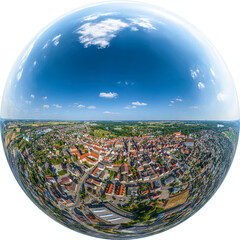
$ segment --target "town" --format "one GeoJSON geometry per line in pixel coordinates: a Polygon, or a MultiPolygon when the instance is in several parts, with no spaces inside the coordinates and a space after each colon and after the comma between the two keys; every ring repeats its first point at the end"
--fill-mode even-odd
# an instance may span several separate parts
{"type": "Polygon", "coordinates": [[[92,231],[100,236],[102,232],[109,234],[125,234],[153,232],[166,229],[182,221],[203,205],[206,200],[210,198],[222,181],[228,167],[231,163],[232,155],[236,146],[238,130],[233,123],[197,122],[176,122],[172,121],[158,122],[123,122],[98,122],[86,121],[82,122],[12,121],[5,121],[3,125],[2,135],[6,154],[10,160],[10,165],[20,183],[37,205],[57,220],[76,230],[80,229],[88,234],[92,231]]]}

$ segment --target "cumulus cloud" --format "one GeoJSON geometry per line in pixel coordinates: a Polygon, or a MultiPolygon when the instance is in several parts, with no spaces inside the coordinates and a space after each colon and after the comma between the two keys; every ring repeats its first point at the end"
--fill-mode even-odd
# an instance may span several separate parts
{"type": "Polygon", "coordinates": [[[190,73],[192,78],[194,79],[198,77],[199,73],[200,72],[198,68],[196,70],[190,69],[190,73]]]}
{"type": "Polygon", "coordinates": [[[84,44],[85,49],[86,48],[92,45],[96,45],[99,49],[105,48],[109,45],[111,40],[116,37],[116,33],[122,29],[128,27],[128,24],[119,19],[107,19],[100,22],[96,23],[89,22],[84,24],[80,27],[78,28],[76,32],[80,35],[79,39],[80,43],[84,44]]]}
{"type": "Polygon", "coordinates": [[[53,104],[54,107],[58,108],[62,108],[62,106],[57,104],[53,104]]]}
{"type": "Polygon", "coordinates": [[[105,111],[102,113],[107,114],[118,114],[120,113],[116,112],[105,111]]]}
{"type": "Polygon", "coordinates": [[[84,108],[86,106],[81,104],[76,107],[78,108],[84,108]]]}
{"type": "Polygon", "coordinates": [[[135,26],[137,26],[147,29],[154,29],[154,30],[157,28],[153,27],[153,26],[150,22],[150,20],[146,18],[135,18],[137,19],[130,18],[129,20],[131,21],[134,26],[130,29],[133,31],[138,31],[137,27],[135,26]]]}
{"type": "MultiPolygon", "coordinates": [[[[83,44],[85,48],[86,48],[92,45],[96,45],[99,49],[102,49],[107,47],[110,45],[110,41],[117,36],[117,33],[122,30],[128,28],[132,31],[138,31],[138,27],[140,27],[144,29],[156,29],[156,28],[152,26],[149,19],[143,18],[138,18],[134,19],[130,18],[125,21],[118,19],[109,18],[98,22],[88,22],[79,27],[75,32],[75,33],[79,34],[79,42],[83,44]]],[[[100,16],[106,16],[106,14],[99,14],[97,15],[91,15],[87,17],[85,17],[85,21],[86,20],[92,21],[95,20],[100,16]]]]}
{"type": "Polygon", "coordinates": [[[101,13],[97,14],[94,14],[84,17],[84,20],[87,21],[92,21],[98,19],[99,17],[112,15],[115,13],[101,13]]]}
{"type": "Polygon", "coordinates": [[[29,96],[33,99],[36,97],[34,96],[36,95],[32,94],[29,96]]]}
{"type": "Polygon", "coordinates": [[[176,101],[181,102],[182,102],[184,101],[180,98],[176,98],[176,101]]]}
{"type": "Polygon", "coordinates": [[[96,106],[88,106],[88,109],[96,109],[96,106]]]}
{"type": "Polygon", "coordinates": [[[134,26],[132,28],[131,26],[131,31],[138,31],[138,28],[134,26]]]}
{"type": "Polygon", "coordinates": [[[108,98],[115,98],[119,95],[117,93],[111,92],[107,93],[105,92],[101,92],[99,95],[99,97],[108,98]]]}
{"type": "Polygon", "coordinates": [[[61,36],[61,34],[60,34],[56,36],[52,39],[52,41],[55,47],[56,46],[59,44],[59,40],[61,36]]]}
{"type": "Polygon", "coordinates": [[[201,82],[198,83],[198,88],[201,89],[205,88],[205,85],[201,82]]]}
{"type": "Polygon", "coordinates": [[[169,102],[172,104],[175,102],[173,100],[169,102]]]}
{"type": "Polygon", "coordinates": [[[172,104],[167,105],[170,107],[171,107],[174,105],[172,104]]]}
{"type": "Polygon", "coordinates": [[[47,98],[47,96],[45,96],[44,95],[43,100],[46,100],[47,98]]]}
{"type": "Polygon", "coordinates": [[[147,103],[142,103],[144,102],[140,103],[139,101],[135,101],[137,102],[132,102],[132,105],[139,106],[147,106],[147,103]]]}
{"type": "Polygon", "coordinates": [[[51,106],[47,105],[43,105],[43,108],[49,108],[51,106]]]}
{"type": "Polygon", "coordinates": [[[38,61],[34,61],[33,64],[34,68],[36,66],[37,62],[38,61]]]}
{"type": "Polygon", "coordinates": [[[123,108],[128,109],[135,109],[137,107],[133,105],[134,106],[132,106],[129,105],[123,108]]]}
{"type": "Polygon", "coordinates": [[[217,100],[220,102],[222,102],[226,100],[227,99],[227,95],[223,93],[222,94],[221,92],[217,94],[217,100]]]}

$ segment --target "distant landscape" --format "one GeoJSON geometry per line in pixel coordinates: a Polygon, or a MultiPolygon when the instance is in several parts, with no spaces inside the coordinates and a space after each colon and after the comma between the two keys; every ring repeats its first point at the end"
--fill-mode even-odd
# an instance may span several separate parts
{"type": "Polygon", "coordinates": [[[239,123],[234,121],[110,121],[49,121],[17,120],[2,120],[1,131],[5,152],[11,168],[20,185],[37,206],[49,214],[52,218],[73,229],[91,235],[91,232],[101,237],[116,238],[117,233],[119,238],[128,236],[130,238],[142,234],[148,235],[156,232],[160,232],[180,223],[198,210],[211,197],[221,184],[231,164],[237,145],[239,130],[239,123]]]}

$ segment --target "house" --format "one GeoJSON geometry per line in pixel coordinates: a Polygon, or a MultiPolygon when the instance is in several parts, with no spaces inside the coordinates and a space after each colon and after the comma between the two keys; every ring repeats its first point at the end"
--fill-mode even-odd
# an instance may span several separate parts
{"type": "Polygon", "coordinates": [[[114,186],[111,182],[109,185],[108,183],[105,190],[105,194],[108,195],[113,195],[114,191],[114,186]]]}
{"type": "Polygon", "coordinates": [[[159,198],[161,195],[160,193],[158,193],[154,194],[152,197],[151,195],[151,200],[153,200],[153,201],[159,198]]]}
{"type": "Polygon", "coordinates": [[[77,155],[78,159],[80,159],[81,155],[78,149],[74,146],[70,147],[70,152],[72,156],[77,155]]]}
{"type": "Polygon", "coordinates": [[[72,164],[69,164],[67,167],[69,172],[73,175],[77,177],[81,176],[80,175],[80,171],[77,169],[76,165],[72,164]]]}
{"type": "Polygon", "coordinates": [[[98,178],[101,172],[97,167],[96,167],[92,173],[92,176],[96,177],[97,178],[98,178]]]}
{"type": "Polygon", "coordinates": [[[72,179],[68,176],[63,178],[62,178],[60,182],[58,183],[61,185],[66,185],[71,183],[72,181],[72,179]]]}
{"type": "Polygon", "coordinates": [[[97,167],[99,167],[97,168],[103,171],[105,169],[105,165],[102,163],[98,163],[97,167]]]}
{"type": "Polygon", "coordinates": [[[131,171],[129,164],[122,164],[120,167],[120,172],[123,174],[130,173],[131,171]]]}
{"type": "Polygon", "coordinates": [[[77,189],[77,184],[75,182],[71,182],[70,184],[66,186],[67,190],[70,191],[75,192],[77,189]]]}
{"type": "Polygon", "coordinates": [[[106,173],[103,171],[102,171],[99,177],[102,181],[103,180],[106,178],[106,173]]]}
{"type": "Polygon", "coordinates": [[[116,188],[116,195],[119,196],[123,196],[125,193],[125,186],[123,185],[118,185],[116,188]]]}

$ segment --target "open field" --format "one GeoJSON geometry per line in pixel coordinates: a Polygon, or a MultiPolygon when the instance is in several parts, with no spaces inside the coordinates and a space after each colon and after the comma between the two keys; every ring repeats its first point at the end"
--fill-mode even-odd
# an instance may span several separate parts
{"type": "Polygon", "coordinates": [[[165,210],[173,208],[183,204],[187,201],[189,194],[189,190],[188,190],[184,191],[184,192],[172,197],[170,197],[166,204],[164,208],[165,210]]]}

